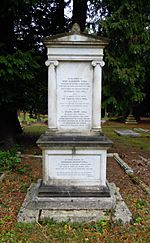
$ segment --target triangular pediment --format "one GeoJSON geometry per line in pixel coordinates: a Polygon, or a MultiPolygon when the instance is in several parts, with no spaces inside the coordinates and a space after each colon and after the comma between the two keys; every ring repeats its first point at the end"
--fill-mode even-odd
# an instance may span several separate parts
{"type": "Polygon", "coordinates": [[[45,38],[44,37],[44,42],[46,45],[57,44],[79,44],[85,44],[87,43],[92,45],[93,43],[106,46],[109,42],[107,38],[99,37],[94,35],[86,34],[82,32],[81,33],[79,28],[72,28],[71,32],[67,33],[65,33],[53,36],[49,36],[45,38]]]}

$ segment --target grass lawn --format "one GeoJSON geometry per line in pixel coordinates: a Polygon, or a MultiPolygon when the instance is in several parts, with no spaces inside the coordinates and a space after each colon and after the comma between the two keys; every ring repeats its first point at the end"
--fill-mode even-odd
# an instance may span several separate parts
{"type": "Polygon", "coordinates": [[[126,149],[133,150],[142,151],[148,153],[150,156],[150,131],[148,132],[140,132],[140,130],[138,131],[139,128],[142,128],[146,130],[150,130],[150,121],[148,122],[140,122],[139,124],[135,125],[131,125],[118,122],[113,122],[107,121],[109,122],[104,123],[102,129],[103,131],[114,143],[113,149],[116,150],[117,148],[117,146],[119,150],[121,146],[122,147],[126,150],[126,149]],[[136,132],[140,133],[140,137],[133,137],[123,136],[119,136],[113,131],[118,130],[127,130],[132,130],[136,132]]]}
{"type": "MultiPolygon", "coordinates": [[[[121,222],[114,223],[101,220],[97,223],[93,222],[89,223],[71,223],[67,222],[57,223],[52,220],[46,222],[30,224],[28,223],[18,223],[16,219],[18,212],[26,194],[27,189],[31,184],[33,182],[42,177],[41,172],[41,158],[22,158],[20,165],[17,165],[17,169],[9,170],[5,172],[5,176],[0,183],[0,242],[21,243],[28,243],[33,242],[38,243],[51,242],[62,243],[87,242],[91,243],[100,242],[117,243],[124,242],[128,243],[137,242],[150,242],[150,198],[138,185],[133,183],[116,162],[112,161],[108,162],[108,180],[115,183],[120,189],[121,194],[133,215],[133,220],[132,224],[125,225],[121,225],[121,222]]],[[[107,122],[103,124],[103,130],[114,143],[113,147],[108,152],[116,152],[135,167],[137,175],[143,180],[146,178],[145,183],[149,184],[149,169],[145,163],[135,163],[141,158],[138,156],[143,156],[143,158],[150,159],[150,140],[149,133],[141,133],[141,137],[133,138],[119,136],[113,131],[116,129],[127,129],[140,128],[150,129],[150,123],[142,123],[134,126],[113,122],[107,122]]],[[[33,125],[24,127],[25,134],[19,137],[19,141],[22,153],[35,154],[40,154],[41,152],[36,146],[35,142],[39,135],[46,130],[46,125],[34,124],[33,125]]]]}

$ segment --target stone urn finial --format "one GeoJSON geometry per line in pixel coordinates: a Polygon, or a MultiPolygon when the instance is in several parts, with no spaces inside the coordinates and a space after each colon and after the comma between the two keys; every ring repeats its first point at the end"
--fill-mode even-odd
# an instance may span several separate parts
{"type": "Polygon", "coordinates": [[[72,33],[80,33],[81,31],[80,27],[78,23],[74,23],[71,30],[72,33]]]}

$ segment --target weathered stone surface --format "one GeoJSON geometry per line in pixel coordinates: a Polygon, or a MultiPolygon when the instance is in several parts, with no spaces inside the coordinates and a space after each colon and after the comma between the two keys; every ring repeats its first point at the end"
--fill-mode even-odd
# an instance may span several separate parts
{"type": "Polygon", "coordinates": [[[132,114],[129,114],[125,121],[126,124],[137,124],[137,120],[135,118],[132,114]]]}
{"type": "Polygon", "coordinates": [[[131,130],[114,130],[118,135],[123,136],[135,137],[139,137],[140,135],[140,134],[131,130]]]}
{"type": "Polygon", "coordinates": [[[77,209],[75,210],[86,209],[111,209],[115,204],[115,197],[110,187],[110,197],[72,197],[68,195],[67,197],[38,197],[38,190],[40,186],[40,179],[37,184],[28,191],[28,195],[29,194],[26,198],[26,199],[28,202],[27,208],[33,208],[37,210],[42,208],[43,209],[52,209],[71,210],[77,209]]]}
{"type": "Polygon", "coordinates": [[[29,223],[33,222],[37,222],[39,218],[39,209],[35,209],[34,205],[31,206],[31,203],[33,199],[37,195],[37,191],[39,187],[40,183],[40,179],[36,184],[34,183],[32,183],[27,192],[26,196],[22,205],[20,209],[17,217],[17,221],[20,222],[29,222],[29,223]]]}
{"type": "Polygon", "coordinates": [[[113,157],[114,157],[114,158],[120,165],[125,171],[127,174],[133,173],[133,169],[132,168],[128,166],[128,164],[123,161],[116,152],[113,157]]]}
{"type": "Polygon", "coordinates": [[[126,224],[124,223],[130,223],[132,220],[132,215],[129,209],[123,199],[120,193],[119,192],[119,188],[116,187],[114,183],[111,183],[111,187],[116,197],[116,204],[114,210],[114,212],[112,216],[112,220],[115,222],[120,221],[120,223],[126,224]]]}
{"type": "Polygon", "coordinates": [[[57,88],[57,126],[59,131],[66,131],[75,132],[79,131],[82,133],[87,132],[92,126],[92,84],[91,79],[92,81],[91,62],[87,63],[83,61],[84,62],[75,62],[77,63],[69,62],[60,62],[58,67],[57,88]]]}
{"type": "Polygon", "coordinates": [[[68,135],[68,134],[63,135],[65,134],[50,135],[48,131],[47,132],[46,134],[42,134],[36,143],[37,143],[40,148],[52,147],[56,147],[56,145],[59,149],[59,146],[62,147],[84,147],[88,145],[88,147],[101,147],[106,148],[112,146],[112,144],[113,144],[111,140],[107,138],[105,134],[101,132],[99,135],[85,136],[78,135],[76,134],[69,136],[68,135]]]}
{"type": "Polygon", "coordinates": [[[24,207],[22,208],[21,208],[17,217],[17,221],[20,222],[26,222],[31,223],[38,222],[39,220],[39,210],[31,209],[29,209],[25,207],[24,207]]]}
{"type": "Polygon", "coordinates": [[[0,173],[0,182],[3,181],[6,175],[6,173],[2,173],[1,175],[0,173]]]}
{"type": "Polygon", "coordinates": [[[47,134],[41,136],[37,142],[38,146],[43,149],[43,169],[44,167],[43,180],[45,185],[76,186],[83,186],[81,185],[90,186],[106,186],[106,159],[107,149],[113,144],[104,134],[91,136],[66,136],[58,135],[52,136],[47,133],[47,134]]]}
{"type": "Polygon", "coordinates": [[[107,149],[113,144],[101,131],[101,94],[102,68],[105,64],[103,60],[103,49],[109,43],[106,39],[85,34],[80,32],[78,25],[75,24],[71,32],[51,37],[46,37],[44,42],[47,48],[47,56],[48,60],[45,63],[48,68],[48,131],[38,139],[37,144],[42,149],[43,157],[43,183],[40,187],[37,195],[30,204],[31,207],[46,209],[52,209],[60,207],[66,210],[95,208],[100,209],[106,208],[107,209],[112,207],[113,199],[106,184],[106,173],[107,149]]]}
{"type": "Polygon", "coordinates": [[[27,193],[26,197],[18,215],[18,221],[31,222],[35,222],[41,220],[47,219],[48,218],[52,218],[57,221],[63,221],[80,222],[87,221],[85,222],[93,221],[97,221],[101,219],[109,219],[110,215],[109,211],[114,211],[113,220],[115,221],[120,219],[124,223],[130,222],[132,216],[128,208],[124,202],[119,192],[114,183],[110,183],[109,186],[111,194],[111,198],[51,198],[37,198],[38,191],[41,181],[39,180],[37,184],[32,184],[27,193]]]}
{"type": "Polygon", "coordinates": [[[67,149],[67,148],[63,150],[62,148],[58,149],[53,149],[53,151],[51,147],[51,151],[50,149],[44,151],[45,162],[44,164],[45,172],[43,175],[43,181],[45,185],[64,186],[106,186],[106,151],[99,149],[87,148],[75,149],[77,148],[67,149]]]}
{"type": "Polygon", "coordinates": [[[105,186],[69,186],[65,186],[57,185],[59,186],[53,185],[45,185],[42,180],[42,182],[38,191],[38,197],[68,197],[72,198],[75,197],[79,198],[84,197],[84,198],[95,197],[110,197],[110,191],[107,185],[105,186]]]}
{"type": "Polygon", "coordinates": [[[118,201],[116,204],[115,211],[114,215],[112,217],[114,222],[119,221],[124,224],[126,223],[130,223],[132,220],[132,215],[124,201],[118,201]]]}
{"type": "Polygon", "coordinates": [[[42,221],[46,219],[50,219],[50,218],[54,220],[54,221],[61,222],[86,222],[97,221],[101,219],[109,220],[109,214],[102,210],[96,210],[92,209],[88,210],[84,210],[80,209],[82,210],[61,210],[61,212],[57,210],[42,210],[41,214],[39,218],[40,221],[42,221]]]}
{"type": "Polygon", "coordinates": [[[150,131],[150,129],[137,128],[135,128],[133,129],[139,132],[149,133],[150,131]]]}

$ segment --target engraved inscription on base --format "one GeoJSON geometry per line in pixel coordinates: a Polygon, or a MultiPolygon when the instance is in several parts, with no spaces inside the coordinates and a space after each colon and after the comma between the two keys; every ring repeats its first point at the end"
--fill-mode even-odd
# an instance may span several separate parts
{"type": "Polygon", "coordinates": [[[58,179],[83,180],[98,180],[100,177],[100,162],[101,156],[99,155],[94,156],[86,155],[68,155],[62,156],[64,155],[59,156],[54,155],[56,156],[51,155],[48,160],[49,164],[49,175],[51,179],[58,179]]]}

